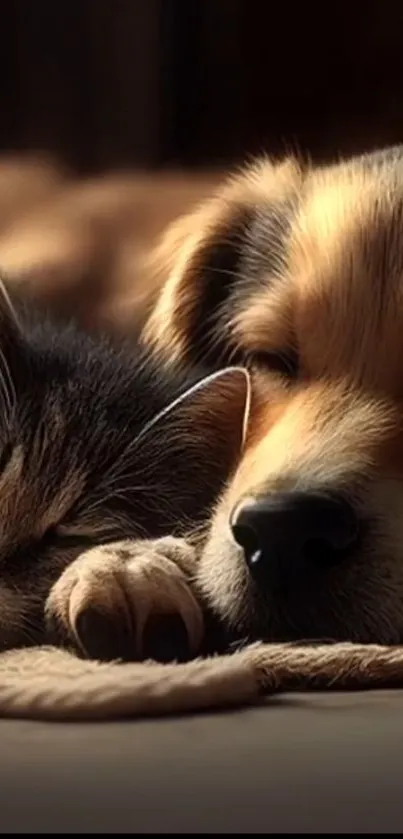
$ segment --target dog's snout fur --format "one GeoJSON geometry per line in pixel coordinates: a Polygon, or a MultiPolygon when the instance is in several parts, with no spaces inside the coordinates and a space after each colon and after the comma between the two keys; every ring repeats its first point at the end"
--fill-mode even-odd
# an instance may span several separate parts
{"type": "MultiPolygon", "coordinates": [[[[211,367],[242,359],[251,372],[253,388],[249,424],[242,459],[217,502],[200,561],[198,584],[216,614],[237,637],[292,638],[328,638],[395,643],[403,639],[403,300],[403,148],[397,148],[315,169],[292,160],[278,165],[262,159],[226,182],[213,198],[182,223],[184,241],[145,330],[145,340],[171,357],[195,360],[206,359],[211,367]],[[289,495],[342,498],[359,530],[359,538],[347,538],[348,562],[327,562],[326,573],[300,575],[298,584],[278,593],[269,573],[264,586],[244,558],[264,548],[266,569],[279,560],[279,540],[287,541],[281,527],[275,538],[266,518],[252,528],[257,546],[233,532],[234,511],[289,495]]],[[[287,581],[292,550],[290,544],[283,552],[281,574],[287,581]]],[[[324,508],[316,520],[316,530],[323,539],[324,508]]],[[[308,512],[299,532],[307,528],[308,512]]],[[[333,549],[334,530],[327,546],[333,549]]]]}

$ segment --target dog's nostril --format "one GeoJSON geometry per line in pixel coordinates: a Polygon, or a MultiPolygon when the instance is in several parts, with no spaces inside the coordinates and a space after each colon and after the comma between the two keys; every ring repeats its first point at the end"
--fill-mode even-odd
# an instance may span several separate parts
{"type": "MultiPolygon", "coordinates": [[[[340,563],[343,553],[343,548],[334,546],[329,542],[324,539],[312,539],[306,541],[301,550],[301,554],[304,561],[307,565],[326,568],[340,563]]],[[[350,546],[346,545],[345,550],[350,546]]]]}
{"type": "Polygon", "coordinates": [[[261,549],[258,535],[252,527],[244,524],[234,524],[232,527],[233,536],[238,545],[243,549],[246,561],[248,562],[248,565],[252,566],[260,561],[261,557],[261,549]]]}

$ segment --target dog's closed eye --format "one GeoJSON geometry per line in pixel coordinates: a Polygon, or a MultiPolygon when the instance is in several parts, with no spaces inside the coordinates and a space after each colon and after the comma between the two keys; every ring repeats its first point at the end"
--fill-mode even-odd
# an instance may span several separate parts
{"type": "Polygon", "coordinates": [[[299,360],[298,353],[294,350],[288,350],[283,352],[263,351],[259,351],[252,354],[251,362],[261,369],[280,374],[290,379],[297,378],[299,371],[299,360]]]}

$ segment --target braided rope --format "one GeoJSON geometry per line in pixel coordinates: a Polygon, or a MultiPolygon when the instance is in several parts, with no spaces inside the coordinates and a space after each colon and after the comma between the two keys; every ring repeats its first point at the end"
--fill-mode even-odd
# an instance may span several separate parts
{"type": "Polygon", "coordinates": [[[306,689],[363,689],[403,685],[403,647],[344,644],[309,646],[285,644],[254,644],[231,655],[196,660],[185,664],[162,665],[151,662],[136,664],[103,663],[84,661],[65,651],[50,647],[11,651],[0,656],[0,716],[49,720],[64,719],[88,720],[168,714],[255,703],[264,695],[285,690],[306,689]]]}

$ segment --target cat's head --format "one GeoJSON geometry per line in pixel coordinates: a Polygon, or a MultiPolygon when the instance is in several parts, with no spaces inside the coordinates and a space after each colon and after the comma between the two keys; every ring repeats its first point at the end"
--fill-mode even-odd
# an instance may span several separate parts
{"type": "Polygon", "coordinates": [[[114,347],[111,343],[85,335],[72,325],[57,326],[42,313],[11,299],[3,283],[0,288],[0,648],[38,639],[45,595],[66,565],[88,546],[114,539],[178,533],[202,523],[237,461],[241,449],[248,398],[248,380],[245,371],[234,367],[204,379],[166,370],[137,348],[114,347]]]}

